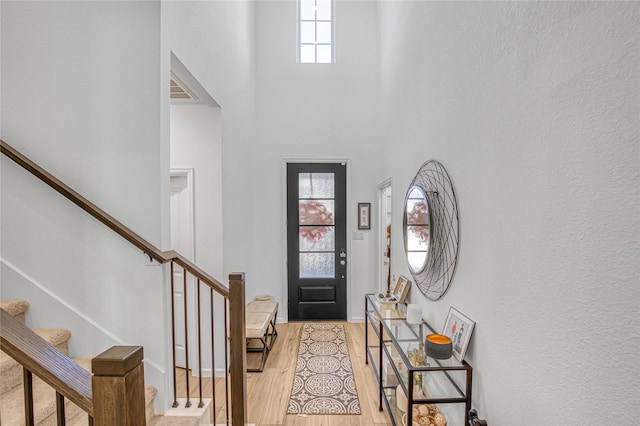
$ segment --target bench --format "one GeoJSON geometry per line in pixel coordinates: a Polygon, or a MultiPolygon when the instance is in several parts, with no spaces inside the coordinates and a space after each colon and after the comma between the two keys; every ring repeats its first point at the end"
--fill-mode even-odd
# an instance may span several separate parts
{"type": "Polygon", "coordinates": [[[278,303],[270,300],[255,300],[247,304],[246,311],[246,323],[245,327],[247,343],[247,352],[255,352],[262,353],[261,363],[259,368],[247,368],[247,372],[262,372],[266,363],[269,354],[277,337],[276,322],[278,307],[278,303]]]}

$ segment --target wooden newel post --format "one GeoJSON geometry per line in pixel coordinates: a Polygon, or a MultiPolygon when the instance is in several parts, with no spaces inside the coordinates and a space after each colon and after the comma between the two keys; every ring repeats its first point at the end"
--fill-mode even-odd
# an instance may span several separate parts
{"type": "Polygon", "coordinates": [[[139,346],[115,346],[92,359],[92,374],[94,426],[142,426],[146,425],[145,412],[145,392],[144,377],[143,348],[139,346]]]}
{"type": "Polygon", "coordinates": [[[247,418],[246,383],[246,342],[245,319],[245,280],[244,273],[231,273],[229,276],[229,290],[230,294],[229,298],[230,310],[230,368],[231,390],[231,417],[233,426],[245,426],[247,418]]]}

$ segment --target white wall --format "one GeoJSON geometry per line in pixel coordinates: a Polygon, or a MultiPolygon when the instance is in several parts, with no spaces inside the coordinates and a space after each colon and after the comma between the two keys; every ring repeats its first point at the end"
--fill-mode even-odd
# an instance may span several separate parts
{"type": "MultiPolygon", "coordinates": [[[[159,86],[160,10],[157,2],[20,2],[2,1],[2,138],[24,153],[151,243],[160,244],[161,168],[159,145],[160,123],[158,111],[160,92],[159,86]]],[[[67,201],[2,157],[2,295],[20,297],[35,291],[40,295],[33,298],[30,317],[34,326],[63,326],[72,329],[71,349],[74,356],[96,355],[106,349],[106,342],[144,345],[147,380],[158,383],[164,373],[165,330],[163,326],[164,300],[161,268],[144,266],[148,258],[67,201]],[[78,318],[88,323],[75,328],[78,318]]]]}
{"type": "MultiPolygon", "coordinates": [[[[248,166],[238,171],[250,175],[250,183],[226,181],[225,185],[231,185],[246,198],[238,212],[239,221],[253,231],[245,238],[225,238],[225,262],[239,262],[245,257],[254,270],[247,283],[247,298],[262,293],[271,294],[282,303],[286,301],[286,285],[284,245],[286,211],[284,207],[283,182],[285,178],[282,160],[317,159],[350,160],[347,208],[347,234],[350,246],[349,260],[350,264],[348,318],[363,317],[362,306],[364,293],[375,289],[376,266],[375,261],[377,210],[373,208],[372,231],[364,231],[364,241],[351,241],[352,231],[357,230],[356,211],[358,202],[375,202],[377,195],[375,183],[383,180],[378,167],[377,126],[375,121],[377,68],[376,31],[377,8],[375,2],[336,1],[336,64],[296,64],[296,1],[261,1],[256,3],[256,29],[257,99],[258,123],[256,140],[250,150],[245,151],[248,166]]],[[[286,304],[278,313],[286,319],[286,304]]],[[[228,228],[231,235],[239,231],[232,226],[228,228]]]]}
{"type": "MultiPolygon", "coordinates": [[[[228,275],[232,272],[246,272],[249,277],[252,266],[249,260],[241,256],[229,262],[226,248],[235,237],[247,242],[249,233],[237,211],[242,210],[246,193],[236,189],[249,186],[250,176],[244,174],[245,154],[255,140],[255,126],[254,5],[253,1],[196,1],[178,2],[162,2],[163,56],[163,66],[168,72],[171,62],[169,52],[173,53],[221,108],[200,106],[172,105],[171,110],[171,165],[178,167],[194,167],[196,195],[196,261],[208,272],[224,284],[228,284],[228,275]],[[212,144],[208,144],[202,130],[217,134],[217,140],[212,144]],[[201,126],[213,117],[218,124],[206,129],[201,126]],[[186,141],[185,136],[191,141],[188,146],[180,146],[186,141]],[[227,231],[233,229],[240,230],[240,235],[227,231]]],[[[219,355],[215,355],[217,364],[224,358],[219,355]]],[[[225,370],[222,366],[216,365],[219,374],[225,370]]],[[[218,329],[216,336],[224,336],[218,329]]],[[[203,361],[203,368],[209,365],[203,361]]]]}
{"type": "MultiPolygon", "coordinates": [[[[639,3],[497,2],[493,3],[386,1],[380,3],[381,120],[389,123],[384,169],[394,176],[394,227],[401,226],[402,197],[422,162],[438,158],[447,168],[458,191],[461,219],[461,248],[458,271],[449,292],[438,302],[429,302],[413,287],[411,301],[422,304],[425,318],[440,329],[451,304],[478,322],[467,359],[474,368],[473,404],[491,425],[575,425],[583,423],[625,425],[640,423],[637,407],[640,352],[638,331],[639,221],[639,70],[639,3]]],[[[404,259],[392,256],[394,273],[410,276],[404,259]]],[[[393,233],[393,253],[402,251],[402,235],[393,233]]]]}
{"type": "Polygon", "coordinates": [[[148,190],[156,187],[160,165],[157,143],[159,134],[158,112],[150,107],[157,106],[159,99],[159,77],[156,72],[148,74],[149,69],[156,71],[159,58],[159,6],[153,2],[130,2],[119,4],[107,2],[22,2],[2,1],[2,90],[2,137],[82,194],[95,194],[91,200],[100,206],[109,206],[111,214],[152,242],[159,240],[159,190],[148,190]],[[131,209],[131,204],[138,204],[138,209],[131,209]]]}
{"type": "MultiPolygon", "coordinates": [[[[194,262],[209,274],[224,283],[223,269],[222,180],[221,108],[212,106],[195,104],[172,104],[170,125],[171,145],[171,169],[193,169],[194,211],[194,233],[195,251],[194,262]]],[[[210,296],[203,284],[201,288],[202,324],[201,334],[207,338],[203,344],[202,361],[203,375],[211,375],[211,354],[208,339],[211,335],[210,320],[210,296]]],[[[214,334],[218,337],[216,345],[217,351],[215,357],[217,364],[216,369],[219,375],[224,374],[224,322],[219,320],[214,334]]],[[[214,311],[220,313],[223,309],[220,296],[215,296],[214,311]]],[[[199,361],[195,356],[196,351],[192,351],[193,360],[189,364],[195,371],[199,371],[196,366],[199,361]]],[[[193,332],[189,339],[198,342],[193,332]]],[[[195,323],[195,309],[192,312],[195,323]]],[[[172,248],[177,247],[172,241],[172,248]]]]}
{"type": "Polygon", "coordinates": [[[229,256],[225,254],[223,283],[227,281],[229,272],[246,272],[248,277],[253,277],[251,259],[243,257],[253,229],[241,212],[251,205],[251,200],[246,189],[254,185],[251,174],[247,173],[247,157],[255,142],[255,109],[254,18],[254,1],[196,1],[191,2],[162,2],[162,12],[164,52],[172,51],[221,107],[223,165],[222,169],[223,189],[223,221],[225,225],[224,241],[225,253],[231,247],[235,255],[229,256]]]}
{"type": "MultiPolygon", "coordinates": [[[[254,120],[253,85],[253,2],[220,1],[210,2],[161,2],[157,1],[97,2],[72,1],[20,2],[3,1],[0,6],[2,22],[2,139],[15,146],[127,226],[162,249],[168,249],[170,232],[169,211],[169,78],[172,50],[208,91],[224,106],[222,136],[228,146],[252,142],[254,120]]],[[[37,326],[63,325],[73,330],[72,342],[92,342],[76,346],[73,355],[91,355],[103,350],[104,341],[145,345],[147,383],[159,387],[156,410],[165,410],[169,401],[167,377],[169,346],[166,320],[168,290],[161,285],[168,279],[162,268],[145,266],[147,258],[3,158],[2,163],[2,295],[21,294],[20,287],[27,284],[40,293],[31,309],[51,322],[37,326]],[[63,318],[82,318],[90,324],[77,327],[63,318]]],[[[229,158],[232,165],[240,153],[235,151],[229,158]]],[[[220,268],[219,252],[214,262],[213,268],[220,268]]]]}
{"type": "Polygon", "coordinates": [[[222,145],[220,123],[221,108],[204,105],[171,105],[171,168],[194,168],[195,224],[195,262],[211,275],[219,279],[223,279],[223,265],[222,192],[222,145]]]}

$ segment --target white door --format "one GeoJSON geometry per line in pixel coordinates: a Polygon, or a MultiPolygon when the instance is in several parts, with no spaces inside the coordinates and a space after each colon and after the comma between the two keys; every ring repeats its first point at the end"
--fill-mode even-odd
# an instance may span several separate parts
{"type": "Polygon", "coordinates": [[[380,222],[379,229],[380,234],[379,237],[379,291],[386,292],[388,286],[392,279],[390,273],[391,263],[391,217],[392,207],[391,182],[387,181],[379,186],[379,201],[380,211],[379,218],[380,222]]]}
{"type": "MultiPolygon", "coordinates": [[[[171,169],[170,189],[171,193],[170,201],[171,213],[171,248],[193,262],[195,258],[194,215],[193,190],[193,169],[171,169]]],[[[175,264],[173,273],[174,291],[176,354],[176,365],[180,367],[186,367],[185,315],[184,306],[185,301],[183,269],[175,264]]],[[[187,311],[189,316],[187,320],[188,325],[187,332],[189,341],[194,342],[195,324],[195,300],[194,296],[195,288],[195,279],[187,273],[187,311]]],[[[195,360],[193,344],[189,348],[189,369],[195,368],[194,360],[195,360]]]]}

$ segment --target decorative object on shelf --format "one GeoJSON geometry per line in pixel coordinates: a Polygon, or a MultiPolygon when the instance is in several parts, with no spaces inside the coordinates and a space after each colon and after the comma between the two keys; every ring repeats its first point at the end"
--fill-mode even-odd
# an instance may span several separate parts
{"type": "MultiPolygon", "coordinates": [[[[428,366],[424,348],[424,346],[421,341],[419,347],[412,349],[407,352],[407,356],[410,363],[413,367],[419,367],[428,366]]],[[[415,388],[421,389],[423,383],[422,379],[423,379],[421,372],[414,375],[415,388]]]]}
{"type": "Polygon", "coordinates": [[[404,303],[408,295],[411,286],[411,282],[404,276],[399,276],[392,292],[398,299],[398,303],[404,303]]]}
{"type": "Polygon", "coordinates": [[[254,300],[259,301],[267,301],[271,300],[271,296],[269,295],[260,294],[255,296],[254,300]]]}
{"type": "Polygon", "coordinates": [[[449,337],[452,342],[452,352],[455,358],[462,362],[466,353],[472,334],[473,330],[475,326],[475,322],[453,307],[450,307],[442,334],[449,337]]]}
{"type": "MultiPolygon", "coordinates": [[[[447,426],[447,422],[444,415],[435,404],[421,404],[413,407],[412,420],[412,425],[420,426],[424,425],[447,426]]],[[[403,423],[406,424],[406,420],[403,416],[403,423]]]]}
{"type": "MultiPolygon", "coordinates": [[[[401,411],[406,413],[408,405],[408,401],[407,396],[403,389],[401,384],[396,387],[396,400],[397,408],[401,411]]],[[[427,398],[422,391],[418,386],[414,386],[414,399],[422,399],[427,398]]]]}
{"type": "Polygon", "coordinates": [[[407,312],[406,319],[409,324],[413,325],[417,325],[422,323],[422,307],[418,304],[407,304],[407,312]]]}
{"type": "Polygon", "coordinates": [[[452,340],[448,337],[444,335],[438,334],[430,334],[425,337],[425,351],[427,356],[436,359],[449,359],[452,354],[452,340]]]}
{"type": "Polygon", "coordinates": [[[406,312],[396,308],[396,305],[393,303],[380,303],[378,309],[380,316],[376,313],[373,314],[373,316],[377,321],[384,320],[389,320],[390,325],[397,325],[401,324],[406,317],[406,312]]]}
{"type": "Polygon", "coordinates": [[[410,362],[413,367],[417,367],[426,366],[427,362],[423,348],[415,348],[408,351],[407,356],[410,362]]]}
{"type": "Polygon", "coordinates": [[[377,296],[377,301],[382,304],[385,305],[389,305],[396,304],[398,303],[398,299],[395,295],[391,294],[387,294],[379,293],[377,296]]]}
{"type": "Polygon", "coordinates": [[[458,203],[452,182],[444,166],[436,160],[429,160],[422,165],[410,185],[405,199],[404,230],[405,250],[410,271],[418,287],[425,296],[434,301],[439,299],[444,295],[451,283],[457,266],[460,233],[458,203]]]}
{"type": "Polygon", "coordinates": [[[371,203],[358,203],[358,230],[370,230],[370,211],[371,203]]]}
{"type": "Polygon", "coordinates": [[[397,407],[400,411],[405,412],[406,412],[408,405],[408,401],[407,397],[402,388],[402,385],[398,385],[396,389],[396,401],[397,407]]]}

